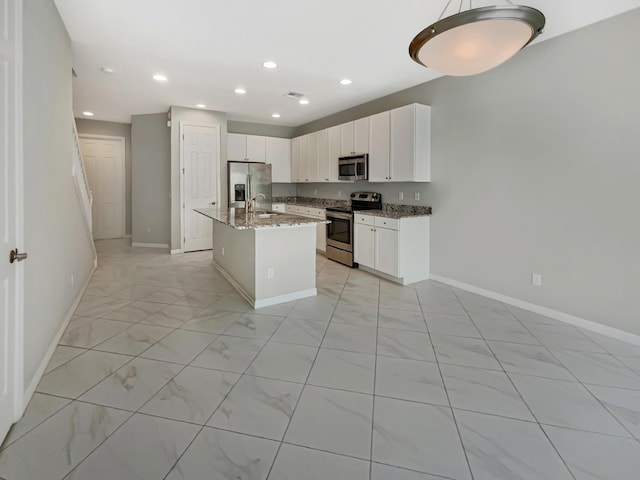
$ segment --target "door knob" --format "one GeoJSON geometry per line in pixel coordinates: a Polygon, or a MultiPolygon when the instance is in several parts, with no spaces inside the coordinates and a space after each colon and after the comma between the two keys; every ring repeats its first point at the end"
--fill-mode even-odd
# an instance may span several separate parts
{"type": "Polygon", "coordinates": [[[27,259],[28,254],[26,253],[19,253],[18,249],[16,248],[10,252],[9,260],[12,264],[17,261],[19,262],[24,260],[27,259]]]}

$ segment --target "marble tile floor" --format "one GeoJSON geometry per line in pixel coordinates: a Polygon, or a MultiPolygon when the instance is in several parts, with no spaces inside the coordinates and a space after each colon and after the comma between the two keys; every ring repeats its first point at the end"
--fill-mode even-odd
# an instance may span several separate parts
{"type": "Polygon", "coordinates": [[[159,250],[132,248],[126,240],[98,241],[99,266],[21,421],[14,426],[0,449],[0,478],[8,480],[202,480],[341,480],[638,479],[640,470],[640,348],[431,281],[403,287],[317,257],[318,297],[253,311],[211,264],[209,251],[173,256],[159,250]]]}

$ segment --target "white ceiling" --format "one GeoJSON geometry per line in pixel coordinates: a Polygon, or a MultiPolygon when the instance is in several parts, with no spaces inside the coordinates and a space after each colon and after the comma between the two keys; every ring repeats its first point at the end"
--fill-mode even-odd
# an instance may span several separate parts
{"type": "MultiPolygon", "coordinates": [[[[416,34],[438,18],[447,0],[54,0],[72,40],[74,68],[78,75],[73,82],[75,115],[90,109],[97,119],[129,123],[131,114],[166,112],[171,104],[192,107],[203,102],[208,109],[228,112],[228,119],[296,126],[435,78],[438,74],[413,62],[408,55],[408,45],[416,34]],[[283,95],[291,90],[306,94],[311,104],[304,106],[283,95]],[[162,84],[153,80],[152,75],[158,72],[166,74],[170,80],[162,84]],[[278,69],[268,71],[261,66],[265,60],[277,61],[278,69]],[[116,73],[110,76],[101,72],[101,67],[112,67],[116,73]],[[343,78],[350,78],[354,84],[345,87],[338,83],[343,78]],[[241,97],[233,92],[239,85],[248,91],[241,97]],[[270,116],[275,111],[282,115],[277,121],[270,116]]],[[[526,0],[526,5],[542,10],[547,20],[545,31],[535,42],[542,41],[640,6],[640,0],[526,0]]],[[[473,7],[507,3],[503,1],[473,1],[473,7]]],[[[460,3],[454,0],[446,15],[455,13],[460,3]]]]}

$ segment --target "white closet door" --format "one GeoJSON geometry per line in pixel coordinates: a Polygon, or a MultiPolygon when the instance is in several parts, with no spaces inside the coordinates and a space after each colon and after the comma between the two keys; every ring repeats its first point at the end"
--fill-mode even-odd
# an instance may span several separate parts
{"type": "Polygon", "coordinates": [[[219,205],[219,127],[184,125],[183,130],[182,146],[183,156],[183,196],[184,200],[183,207],[184,230],[183,247],[184,252],[212,249],[212,220],[194,211],[198,208],[207,208],[219,205]]]}

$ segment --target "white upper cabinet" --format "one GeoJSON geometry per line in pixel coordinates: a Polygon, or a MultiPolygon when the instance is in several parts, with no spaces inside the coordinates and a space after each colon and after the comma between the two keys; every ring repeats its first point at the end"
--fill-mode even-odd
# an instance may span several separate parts
{"type": "Polygon", "coordinates": [[[360,119],[340,125],[341,141],[341,146],[340,150],[341,156],[346,156],[355,154],[368,153],[369,145],[369,117],[360,119]]]}
{"type": "Polygon", "coordinates": [[[272,183],[291,183],[292,177],[291,140],[283,138],[269,137],[265,137],[266,153],[266,163],[272,164],[272,183]]]}
{"type": "Polygon", "coordinates": [[[430,106],[411,104],[390,111],[390,159],[389,180],[396,182],[430,182],[430,151],[431,137],[430,106]]]}
{"type": "Polygon", "coordinates": [[[369,117],[369,147],[368,170],[369,181],[374,182],[384,182],[389,180],[390,164],[390,112],[386,111],[369,117]]]}
{"type": "Polygon", "coordinates": [[[292,140],[281,138],[229,133],[227,136],[227,156],[228,160],[237,161],[246,161],[272,164],[272,181],[276,183],[291,183],[292,179],[292,140]]]}
{"type": "Polygon", "coordinates": [[[369,153],[369,117],[365,117],[354,121],[354,153],[369,153]]]}
{"type": "Polygon", "coordinates": [[[241,134],[229,133],[227,136],[227,154],[228,160],[241,161],[248,161],[265,163],[266,159],[266,137],[262,136],[247,135],[241,134]]]}
{"type": "Polygon", "coordinates": [[[339,176],[338,159],[340,157],[341,147],[341,126],[335,126],[327,129],[328,131],[328,135],[329,175],[329,182],[335,182],[339,181],[338,176],[339,176]]]}
{"type": "MultiPolygon", "coordinates": [[[[331,166],[329,144],[329,129],[325,129],[317,132],[317,175],[316,182],[327,182],[331,181],[331,166]]],[[[337,158],[334,163],[337,163],[337,158]]]]}
{"type": "Polygon", "coordinates": [[[368,178],[369,182],[430,182],[430,155],[431,133],[430,106],[418,104],[412,104],[295,138],[292,142],[292,182],[339,182],[338,173],[338,157],[365,153],[369,154],[368,178]]]}
{"type": "Polygon", "coordinates": [[[227,136],[227,154],[228,160],[237,161],[245,161],[247,157],[246,152],[246,135],[240,134],[229,133],[227,136]]]}
{"type": "Polygon", "coordinates": [[[246,137],[246,148],[248,161],[266,163],[266,137],[262,136],[248,135],[246,137]]]}
{"type": "Polygon", "coordinates": [[[297,137],[292,139],[291,144],[291,178],[293,182],[301,182],[300,166],[301,160],[300,155],[300,151],[301,141],[302,137],[297,137]]]}

